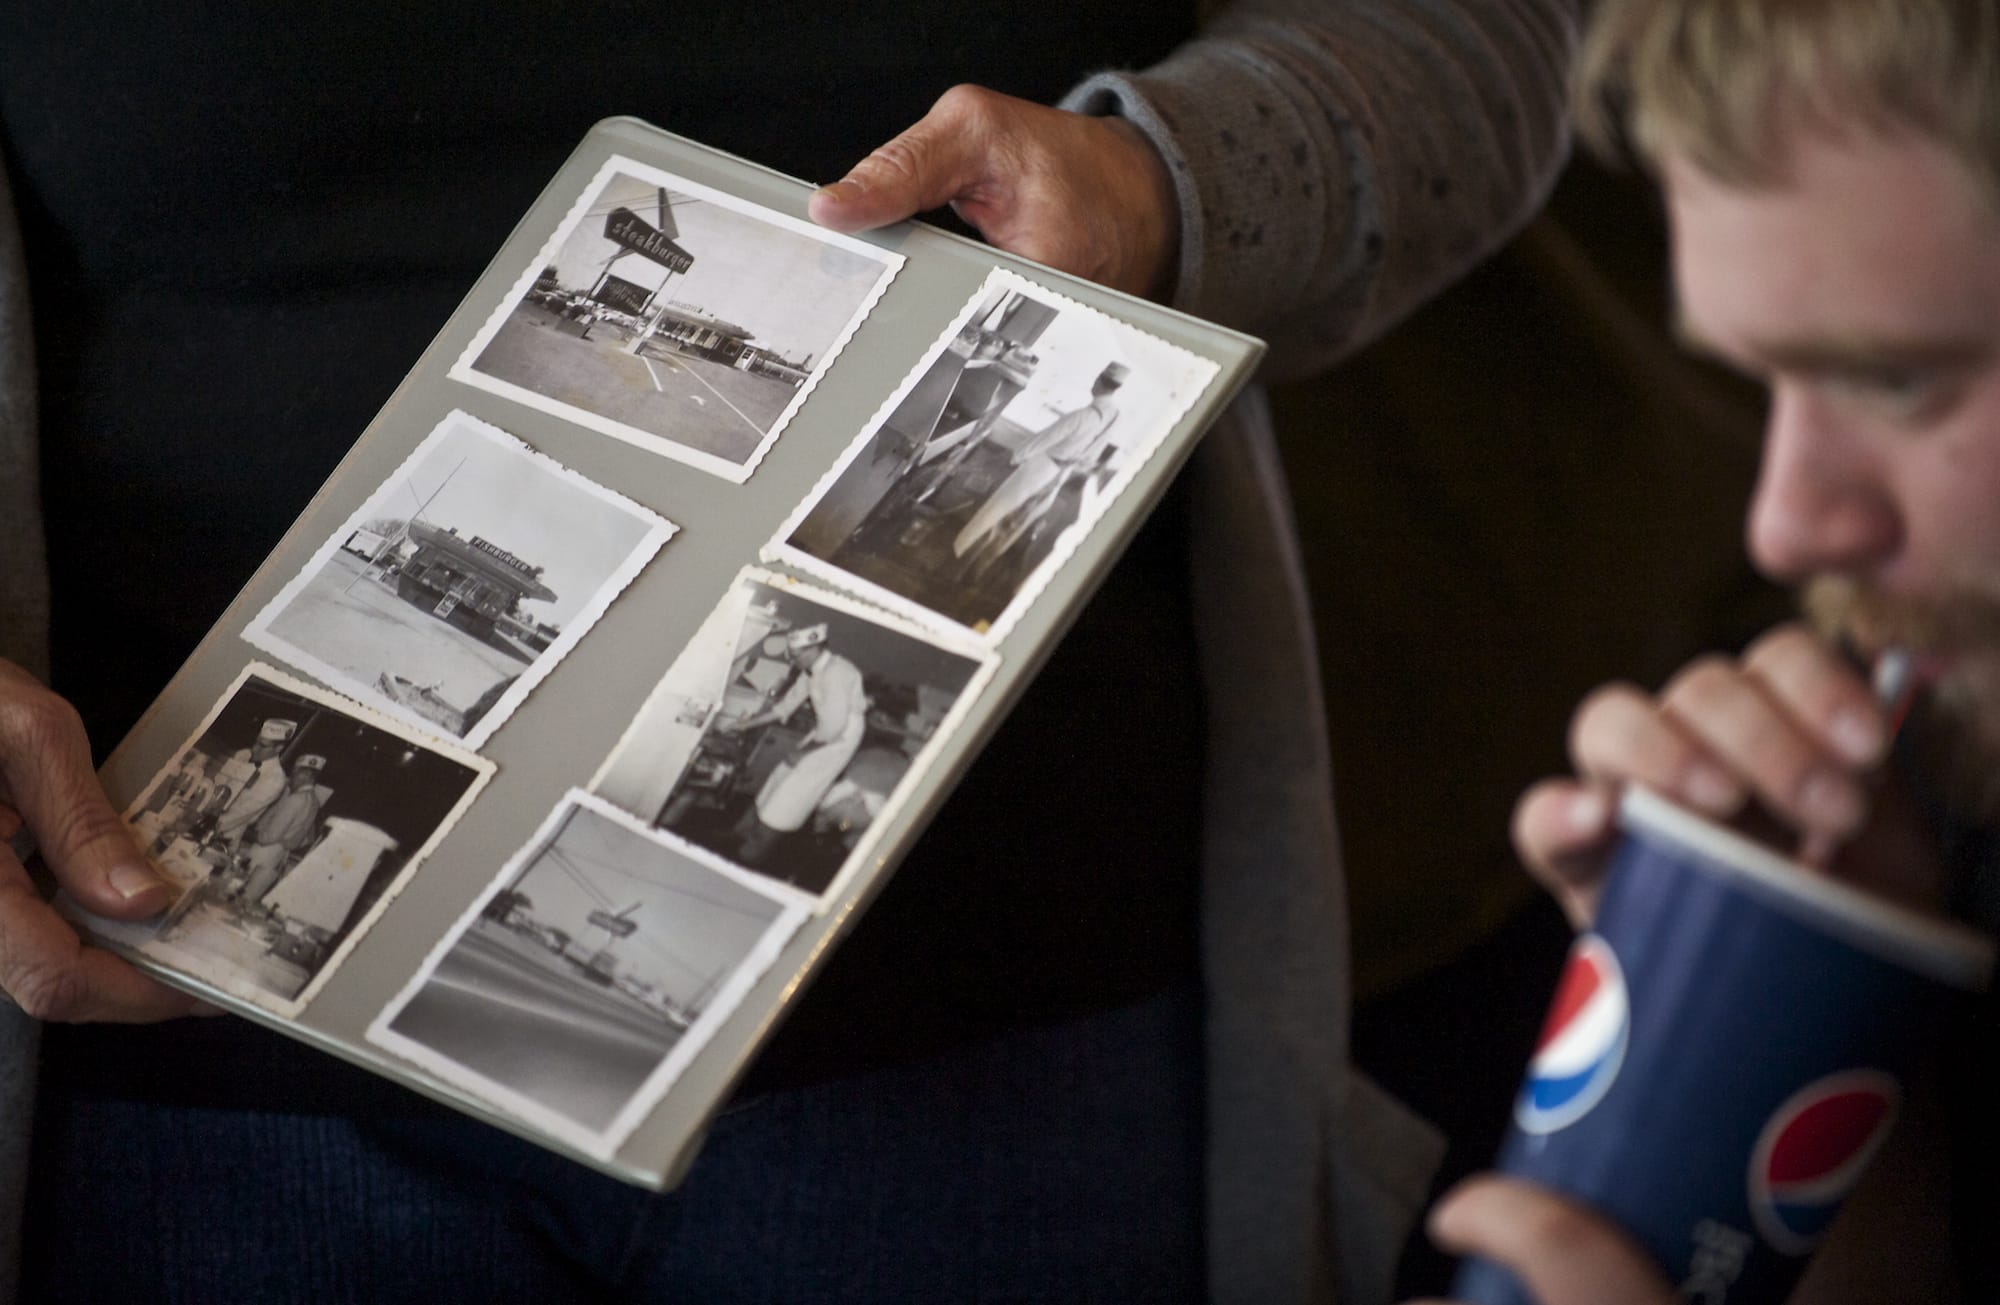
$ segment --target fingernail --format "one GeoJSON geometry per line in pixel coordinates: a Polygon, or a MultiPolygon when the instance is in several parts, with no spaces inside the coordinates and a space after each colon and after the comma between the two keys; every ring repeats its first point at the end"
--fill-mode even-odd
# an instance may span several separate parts
{"type": "Polygon", "coordinates": [[[1716,812],[1726,812],[1734,809],[1741,797],[1739,786],[1726,774],[1708,765],[1697,765],[1690,768],[1682,782],[1685,796],[1699,807],[1716,812]]]}
{"type": "Polygon", "coordinates": [[[1859,825],[1864,815],[1862,801],[1854,786],[1843,777],[1830,772],[1818,771],[1810,775],[1801,787],[1798,800],[1801,815],[1810,823],[1828,832],[1843,833],[1859,825]]]}
{"type": "Polygon", "coordinates": [[[1873,719],[1863,713],[1849,709],[1838,713],[1829,725],[1830,740],[1843,757],[1854,763],[1863,764],[1873,761],[1882,745],[1881,733],[1873,719]]]}
{"type": "Polygon", "coordinates": [[[821,187],[821,191],[832,196],[836,202],[843,202],[860,196],[865,191],[865,187],[861,182],[849,177],[821,187]]]}
{"type": "Polygon", "coordinates": [[[1593,833],[1602,828],[1607,817],[1608,807],[1604,797],[1596,792],[1586,792],[1574,796],[1570,801],[1564,816],[1569,827],[1579,833],[1593,833]]]}
{"type": "Polygon", "coordinates": [[[127,900],[132,900],[153,889],[166,887],[164,882],[148,868],[132,864],[124,864],[115,867],[109,872],[108,880],[112,888],[127,900]]]}

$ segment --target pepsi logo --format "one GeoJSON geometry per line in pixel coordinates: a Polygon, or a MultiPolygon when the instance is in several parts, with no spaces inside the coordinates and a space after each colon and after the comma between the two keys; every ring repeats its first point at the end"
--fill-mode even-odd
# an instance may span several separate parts
{"type": "Polygon", "coordinates": [[[1750,1208],[1758,1229],[1774,1248],[1785,1254],[1804,1255],[1816,1246],[1893,1126],[1901,1094],[1896,1079],[1877,1070],[1850,1070],[1820,1079],[1787,1099],[1765,1124],[1753,1153],[1748,1178],[1750,1208]]]}
{"type": "Polygon", "coordinates": [[[1597,934],[1584,934],[1573,945],[1534,1052],[1514,1115],[1519,1129],[1530,1134],[1551,1134],[1588,1113],[1612,1086],[1623,1060],[1630,1032],[1630,1006],[1623,972],[1611,947],[1597,934]]]}

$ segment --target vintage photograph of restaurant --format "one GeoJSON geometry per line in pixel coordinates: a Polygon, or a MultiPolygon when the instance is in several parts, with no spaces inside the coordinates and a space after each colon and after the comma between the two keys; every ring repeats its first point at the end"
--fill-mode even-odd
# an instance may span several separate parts
{"type": "Polygon", "coordinates": [[[244,630],[247,641],[348,695],[412,726],[480,747],[576,643],[675,530],[665,519],[546,458],[494,426],[453,411],[244,630]]]}
{"type": "Polygon", "coordinates": [[[493,764],[466,752],[440,747],[270,667],[252,663],[125,815],[139,843],[179,892],[173,904],[157,918],[132,924],[89,918],[93,932],[282,1015],[298,1012],[492,775],[493,764]]]}
{"type": "Polygon", "coordinates": [[[867,857],[877,821],[902,801],[991,674],[996,655],[937,636],[833,593],[752,568],[745,571],[673,664],[591,786],[593,792],[663,830],[712,864],[742,867],[823,900],[840,891],[850,869],[867,857]]]}
{"type": "Polygon", "coordinates": [[[989,639],[999,639],[1186,412],[1216,372],[1214,364],[1005,271],[996,271],[904,383],[876,423],[857,439],[766,550],[767,556],[839,583],[921,621],[943,619],[989,639]]]}
{"type": "Polygon", "coordinates": [[[746,479],[904,262],[901,256],[627,159],[610,160],[452,370],[451,377],[739,482],[746,479]]]}
{"type": "Polygon", "coordinates": [[[370,1041],[591,1151],[608,1155],[639,1122],[773,961],[810,910],[753,875],[698,863],[631,816],[581,792],[570,793],[368,1030],[370,1041]]]}

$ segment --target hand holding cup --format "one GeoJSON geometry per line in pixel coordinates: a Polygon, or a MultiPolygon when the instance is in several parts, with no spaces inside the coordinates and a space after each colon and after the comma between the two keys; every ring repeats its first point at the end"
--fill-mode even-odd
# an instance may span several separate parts
{"type": "Polygon", "coordinates": [[[1876,782],[1890,744],[1890,716],[1865,678],[1842,654],[1802,624],[1789,624],[1760,637],[1741,658],[1705,656],[1681,670],[1655,695],[1623,682],[1604,686],[1586,698],[1573,717],[1568,739],[1575,775],[1547,779],[1530,788],[1514,809],[1513,840],[1526,866],[1550,889],[1579,928],[1592,920],[1609,852],[1616,839],[1615,806],[1623,785],[1641,784],[1691,812],[1726,824],[1753,818],[1767,829],[1783,829],[1794,847],[1857,849],[1834,867],[1890,899],[1933,910],[1941,894],[1941,872],[1900,804],[1883,796],[1876,782]]]}
{"type": "MultiPolygon", "coordinates": [[[[1942,883],[1936,859],[1878,781],[1894,724],[1872,690],[1836,651],[1795,625],[1763,638],[1742,659],[1706,658],[1683,671],[1655,698],[1623,685],[1599,691],[1579,709],[1570,739],[1579,774],[1535,787],[1516,808],[1516,845],[1584,932],[1573,949],[1519,1097],[1500,1168],[1612,1220],[1683,1296],[1717,1303],[1782,1300],[1897,1117],[1906,1077],[1990,979],[1991,942],[1934,917],[1942,883]],[[1785,852],[1818,848],[1829,868],[1785,852]],[[1779,831],[1775,841],[1746,837],[1746,826],[1779,831]]],[[[1513,1273],[1472,1260],[1454,1290],[1461,1299],[1495,1305],[1529,1300],[1513,1273]]]]}

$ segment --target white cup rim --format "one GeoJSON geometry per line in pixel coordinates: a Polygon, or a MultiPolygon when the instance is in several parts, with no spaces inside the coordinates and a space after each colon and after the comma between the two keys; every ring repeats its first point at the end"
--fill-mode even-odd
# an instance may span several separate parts
{"type": "Polygon", "coordinates": [[[1628,785],[1620,801],[1620,826],[1657,835],[1695,854],[1697,864],[1705,871],[1738,879],[1775,907],[1858,948],[1940,982],[1970,991],[1984,991],[1991,979],[1996,957],[1994,942],[1970,927],[1920,913],[1819,873],[1673,803],[1642,785],[1628,785]]]}

